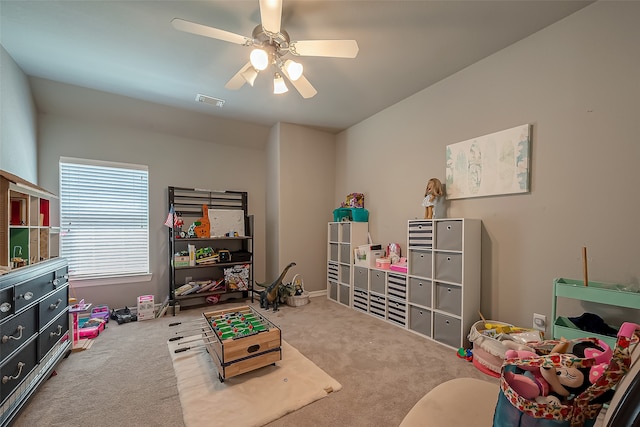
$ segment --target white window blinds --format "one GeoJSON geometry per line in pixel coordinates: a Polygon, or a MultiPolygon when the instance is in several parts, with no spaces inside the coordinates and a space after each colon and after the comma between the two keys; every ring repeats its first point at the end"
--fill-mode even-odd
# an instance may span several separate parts
{"type": "Polygon", "coordinates": [[[77,278],[96,278],[143,274],[149,273],[148,192],[148,166],[124,164],[62,157],[60,161],[60,249],[61,255],[68,260],[70,275],[77,278]]]}

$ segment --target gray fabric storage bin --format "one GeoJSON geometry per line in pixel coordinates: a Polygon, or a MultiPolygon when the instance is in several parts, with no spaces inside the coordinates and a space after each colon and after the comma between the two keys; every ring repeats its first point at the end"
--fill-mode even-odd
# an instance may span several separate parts
{"type": "Polygon", "coordinates": [[[434,279],[439,280],[461,284],[462,282],[462,254],[452,253],[436,253],[434,257],[435,270],[434,279]]]}
{"type": "Polygon", "coordinates": [[[460,319],[455,318],[439,313],[434,313],[434,339],[442,343],[458,349],[461,345],[461,323],[460,319]]]}
{"type": "Polygon", "coordinates": [[[386,275],[384,271],[376,270],[370,270],[370,291],[374,292],[385,295],[385,289],[386,275]]]}
{"type": "Polygon", "coordinates": [[[354,269],[354,287],[367,291],[368,287],[368,275],[369,269],[355,266],[354,269]]]}
{"type": "Polygon", "coordinates": [[[409,280],[409,302],[421,305],[427,307],[431,307],[431,302],[432,298],[431,294],[432,284],[430,280],[423,279],[411,277],[409,280]]]}
{"type": "Polygon", "coordinates": [[[418,276],[428,278],[432,278],[432,251],[424,250],[409,250],[409,255],[408,259],[409,265],[409,274],[414,276],[418,276]]]}
{"type": "Polygon", "coordinates": [[[462,299],[462,290],[460,286],[445,284],[436,282],[435,293],[436,297],[435,308],[456,315],[461,315],[462,299]]]}
{"type": "Polygon", "coordinates": [[[462,221],[451,220],[453,221],[439,221],[436,225],[436,248],[443,250],[462,251],[462,229],[463,225],[462,221]]]}
{"type": "Polygon", "coordinates": [[[431,311],[423,308],[410,305],[409,312],[409,328],[428,337],[431,337],[431,311]]]}
{"type": "Polygon", "coordinates": [[[339,298],[339,302],[345,305],[350,306],[350,297],[349,293],[350,289],[348,286],[343,285],[339,285],[340,289],[339,298]]]}

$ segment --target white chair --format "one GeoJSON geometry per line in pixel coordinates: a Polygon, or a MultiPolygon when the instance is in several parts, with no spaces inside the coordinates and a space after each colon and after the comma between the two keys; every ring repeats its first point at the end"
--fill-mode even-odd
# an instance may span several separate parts
{"type": "MultiPolygon", "coordinates": [[[[442,383],[430,391],[416,403],[403,420],[399,427],[491,427],[493,423],[493,416],[499,392],[499,384],[472,378],[458,378],[442,383]]],[[[633,361],[630,370],[616,388],[616,392],[605,413],[602,424],[596,423],[596,426],[613,427],[640,427],[640,349],[638,344],[633,353],[633,361]]]]}

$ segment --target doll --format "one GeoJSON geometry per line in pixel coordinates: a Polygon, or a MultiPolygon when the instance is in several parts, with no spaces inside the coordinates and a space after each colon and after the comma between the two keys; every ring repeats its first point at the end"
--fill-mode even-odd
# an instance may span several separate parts
{"type": "Polygon", "coordinates": [[[430,219],[434,218],[434,207],[440,202],[443,195],[443,189],[442,184],[439,179],[435,178],[431,178],[428,182],[425,192],[425,197],[421,205],[425,207],[425,219],[430,219]]]}

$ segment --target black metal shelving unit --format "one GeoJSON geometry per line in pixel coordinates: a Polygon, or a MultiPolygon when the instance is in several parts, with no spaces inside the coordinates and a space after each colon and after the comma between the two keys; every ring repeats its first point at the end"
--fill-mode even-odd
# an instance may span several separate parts
{"type": "Polygon", "coordinates": [[[253,303],[254,295],[253,268],[253,216],[248,214],[247,193],[238,191],[219,191],[169,186],[168,191],[168,207],[183,219],[183,226],[179,228],[169,227],[169,261],[170,271],[169,298],[172,311],[175,316],[175,307],[180,301],[201,299],[202,305],[206,304],[206,298],[213,295],[240,293],[246,298],[250,295],[253,303]],[[185,295],[176,295],[176,290],[190,280],[195,281],[219,280],[224,278],[224,271],[231,268],[241,269],[248,268],[248,282],[245,289],[231,289],[227,287],[213,291],[196,292],[185,295]],[[219,224],[208,215],[212,225],[209,237],[190,237],[184,236],[191,225],[210,211],[214,210],[220,214],[228,213],[239,220],[234,230],[215,229],[219,224]],[[209,247],[215,252],[224,249],[228,250],[231,259],[220,262],[182,266],[176,266],[175,255],[188,250],[189,245],[195,246],[196,250],[209,247]]]}

